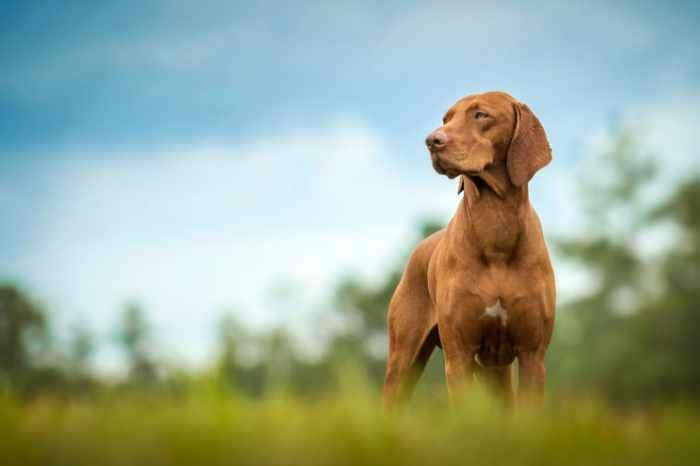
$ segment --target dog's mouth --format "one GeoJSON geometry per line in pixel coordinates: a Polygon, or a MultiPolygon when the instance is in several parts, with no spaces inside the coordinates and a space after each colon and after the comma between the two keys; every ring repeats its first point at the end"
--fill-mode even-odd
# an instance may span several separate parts
{"type": "Polygon", "coordinates": [[[468,177],[475,182],[479,181],[484,182],[481,178],[482,170],[471,170],[467,171],[459,170],[453,167],[449,164],[437,157],[432,157],[432,163],[434,168],[439,174],[444,175],[451,179],[452,179],[460,175],[463,175],[468,177]]]}
{"type": "Polygon", "coordinates": [[[438,172],[445,175],[450,179],[452,179],[458,176],[459,172],[442,163],[438,162],[437,167],[438,165],[438,172]]]}
{"type": "MultiPolygon", "coordinates": [[[[431,152],[431,158],[433,167],[437,173],[447,176],[450,179],[456,178],[458,176],[465,173],[455,167],[447,161],[439,157],[435,154],[431,152]]],[[[474,172],[476,177],[477,172],[474,172]]]]}

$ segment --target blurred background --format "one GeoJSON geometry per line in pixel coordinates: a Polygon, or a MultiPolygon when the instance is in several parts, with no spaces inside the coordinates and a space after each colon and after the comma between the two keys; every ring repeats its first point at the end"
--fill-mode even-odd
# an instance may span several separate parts
{"type": "MultiPolygon", "coordinates": [[[[408,253],[422,237],[444,226],[457,206],[456,183],[434,173],[422,140],[456,99],[471,93],[500,89],[529,104],[547,130],[555,161],[535,177],[529,188],[555,262],[559,294],[557,325],[548,360],[551,394],[595,394],[620,404],[700,399],[700,311],[700,179],[696,141],[700,120],[700,9],[695,2],[261,2],[54,2],[48,3],[2,2],[0,50],[0,388],[28,395],[45,392],[86,395],[106,387],[177,390],[184,378],[215,376],[234,391],[255,397],[278,389],[309,398],[336,389],[342,368],[353,367],[379,390],[386,356],[385,314],[408,253]]],[[[433,357],[420,388],[428,393],[445,392],[439,350],[433,357]]]]}

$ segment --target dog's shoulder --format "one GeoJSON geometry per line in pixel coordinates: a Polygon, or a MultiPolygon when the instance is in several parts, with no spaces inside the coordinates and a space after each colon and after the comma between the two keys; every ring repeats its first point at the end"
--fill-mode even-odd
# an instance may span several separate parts
{"type": "Polygon", "coordinates": [[[431,258],[435,250],[442,240],[446,233],[446,229],[442,229],[435,232],[423,239],[414,249],[410,257],[407,265],[407,269],[417,269],[424,272],[426,271],[431,258]]]}
{"type": "Polygon", "coordinates": [[[422,240],[416,247],[413,254],[415,255],[424,256],[425,259],[428,260],[438,245],[442,240],[446,233],[446,229],[444,228],[440,230],[433,233],[422,240]]]}

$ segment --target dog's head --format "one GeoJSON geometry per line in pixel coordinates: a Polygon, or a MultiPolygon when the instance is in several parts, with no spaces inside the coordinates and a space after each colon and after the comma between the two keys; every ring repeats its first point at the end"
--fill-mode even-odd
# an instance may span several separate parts
{"type": "Polygon", "coordinates": [[[516,187],[526,184],[536,172],[551,161],[551,150],[543,127],[529,108],[503,92],[489,92],[487,93],[468,96],[460,100],[449,109],[443,119],[443,125],[428,135],[426,141],[434,168],[437,172],[452,178],[461,175],[475,178],[494,168],[504,167],[510,181],[516,187]]]}

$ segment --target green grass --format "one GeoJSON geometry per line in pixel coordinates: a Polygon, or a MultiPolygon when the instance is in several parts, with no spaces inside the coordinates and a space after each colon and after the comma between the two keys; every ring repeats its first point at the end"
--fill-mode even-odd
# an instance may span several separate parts
{"type": "Polygon", "coordinates": [[[178,398],[149,395],[103,395],[94,400],[70,401],[45,398],[21,403],[9,397],[0,397],[0,457],[2,466],[61,465],[69,466],[150,465],[335,465],[452,465],[636,465],[655,464],[667,466],[696,464],[700,453],[700,415],[687,408],[672,407],[621,414],[593,402],[572,401],[552,403],[542,410],[509,412],[477,393],[457,410],[450,410],[442,399],[414,400],[401,415],[383,415],[378,397],[363,386],[321,399],[304,401],[280,395],[255,401],[202,386],[178,398]]]}

